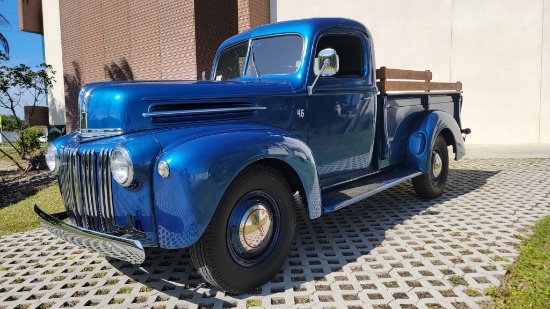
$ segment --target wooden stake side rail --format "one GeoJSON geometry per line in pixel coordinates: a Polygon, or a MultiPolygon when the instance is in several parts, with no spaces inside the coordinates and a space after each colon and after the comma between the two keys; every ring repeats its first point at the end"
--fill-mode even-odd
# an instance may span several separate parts
{"type": "Polygon", "coordinates": [[[454,83],[436,82],[431,82],[432,74],[430,70],[422,71],[405,70],[395,69],[390,69],[382,66],[381,68],[376,70],[377,78],[381,80],[377,82],[377,87],[382,94],[391,91],[426,91],[424,92],[449,90],[454,91],[462,91],[462,83],[459,81],[454,83]],[[400,80],[417,80],[415,81],[395,81],[395,79],[400,80]]]}

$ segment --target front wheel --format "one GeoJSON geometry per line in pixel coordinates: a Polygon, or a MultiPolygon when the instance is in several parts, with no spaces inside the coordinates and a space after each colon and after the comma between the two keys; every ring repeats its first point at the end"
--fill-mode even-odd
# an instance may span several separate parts
{"type": "Polygon", "coordinates": [[[447,180],[449,167],[449,159],[447,145],[443,137],[442,136],[438,136],[432,148],[431,169],[429,173],[418,176],[412,179],[414,190],[421,198],[432,199],[439,197],[443,192],[445,188],[447,180]]]}
{"type": "Polygon", "coordinates": [[[221,200],[214,215],[202,236],[190,249],[191,257],[196,269],[207,282],[220,289],[234,293],[242,293],[247,292],[261,285],[271,279],[278,271],[288,255],[295,231],[295,209],[294,200],[289,185],[281,174],[276,170],[270,167],[262,165],[256,165],[246,169],[238,175],[228,188],[221,200]]]}

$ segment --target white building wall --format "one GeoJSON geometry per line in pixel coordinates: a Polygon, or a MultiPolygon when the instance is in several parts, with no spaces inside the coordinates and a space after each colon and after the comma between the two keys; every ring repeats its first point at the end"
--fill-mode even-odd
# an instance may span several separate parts
{"type": "Polygon", "coordinates": [[[540,130],[540,143],[550,143],[550,0],[544,0],[543,5],[544,5],[543,18],[543,34],[542,38],[543,42],[542,47],[542,62],[541,66],[542,70],[541,79],[541,107],[540,130]]]}
{"type": "Polygon", "coordinates": [[[65,125],[65,97],[64,92],[63,69],[61,42],[60,15],[59,6],[59,0],[49,0],[43,4],[43,18],[45,63],[52,65],[55,72],[55,82],[48,96],[49,118],[50,125],[65,125]]]}
{"type": "Polygon", "coordinates": [[[497,144],[550,143],[550,0],[415,0],[350,0],[337,2],[305,0],[271,0],[271,22],[310,17],[345,17],[359,20],[369,28],[374,37],[377,66],[396,68],[433,71],[433,81],[463,82],[464,100],[462,115],[463,127],[470,127],[472,131],[467,140],[468,144],[497,144]]]}
{"type": "Polygon", "coordinates": [[[464,125],[472,128],[471,143],[540,143],[540,134],[542,23],[542,0],[486,0],[482,1],[470,0],[454,1],[452,78],[463,81],[464,98],[463,115],[464,125]]]}
{"type": "Polygon", "coordinates": [[[0,144],[8,143],[15,143],[19,138],[19,134],[18,132],[6,131],[2,131],[2,134],[0,134],[0,144]]]}

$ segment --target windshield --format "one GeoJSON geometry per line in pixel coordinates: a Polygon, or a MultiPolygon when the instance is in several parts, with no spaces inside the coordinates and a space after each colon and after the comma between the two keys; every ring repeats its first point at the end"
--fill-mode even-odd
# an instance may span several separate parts
{"type": "Polygon", "coordinates": [[[303,50],[303,40],[301,36],[295,35],[284,35],[251,40],[250,45],[248,41],[242,42],[228,48],[221,52],[217,64],[215,75],[215,80],[229,80],[239,78],[243,76],[255,76],[260,78],[267,75],[285,75],[294,73],[300,68],[303,50]],[[245,61],[248,53],[249,60],[245,61]],[[244,65],[247,66],[245,71],[244,65]]]}

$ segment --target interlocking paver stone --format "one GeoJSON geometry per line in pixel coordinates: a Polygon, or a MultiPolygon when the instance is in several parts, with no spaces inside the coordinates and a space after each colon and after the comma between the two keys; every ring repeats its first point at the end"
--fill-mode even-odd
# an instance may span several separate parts
{"type": "Polygon", "coordinates": [[[535,222],[550,212],[550,159],[466,159],[451,164],[448,187],[441,198],[429,201],[416,198],[411,183],[405,183],[357,204],[313,221],[308,220],[304,209],[300,213],[295,241],[285,265],[272,280],[256,290],[244,295],[233,295],[219,291],[205,284],[192,266],[188,250],[147,249],[148,258],[141,266],[133,265],[81,249],[64,242],[42,229],[0,237],[0,308],[54,308],[77,307],[105,308],[244,308],[257,306],[275,308],[476,308],[480,302],[489,300],[482,292],[491,285],[498,285],[508,265],[517,257],[520,241],[516,235],[528,236],[535,222]]]}

